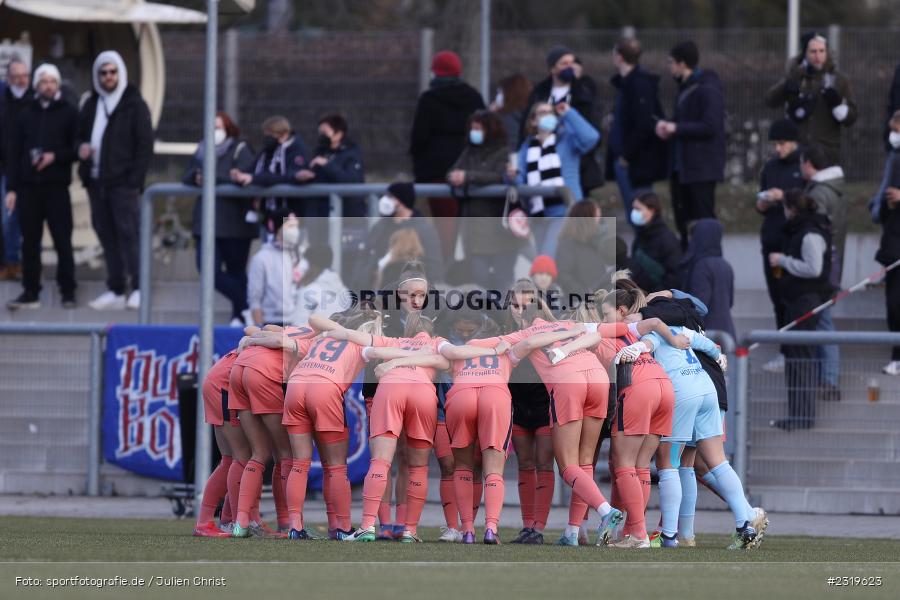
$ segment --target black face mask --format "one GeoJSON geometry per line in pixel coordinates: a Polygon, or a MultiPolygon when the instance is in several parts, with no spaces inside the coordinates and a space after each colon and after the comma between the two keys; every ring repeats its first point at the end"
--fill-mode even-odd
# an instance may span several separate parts
{"type": "Polygon", "coordinates": [[[317,143],[319,148],[327,149],[331,148],[332,141],[330,137],[324,134],[319,134],[317,139],[317,143]]]}
{"type": "Polygon", "coordinates": [[[559,72],[558,77],[559,80],[566,83],[570,83],[575,80],[575,73],[574,68],[568,67],[559,72]]]}
{"type": "Polygon", "coordinates": [[[265,135],[263,138],[263,150],[269,153],[273,152],[278,147],[279,143],[277,139],[273,136],[269,135],[265,135]]]}

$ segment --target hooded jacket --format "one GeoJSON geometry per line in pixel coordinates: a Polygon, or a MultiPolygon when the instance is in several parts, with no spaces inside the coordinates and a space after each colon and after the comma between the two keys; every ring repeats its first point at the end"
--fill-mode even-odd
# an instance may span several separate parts
{"type": "Polygon", "coordinates": [[[717,219],[700,219],[694,226],[687,251],[680,264],[684,272],[683,289],[706,305],[708,310],[705,320],[706,328],[726,331],[735,338],[735,328],[730,312],[734,299],[734,273],[732,267],[722,256],[722,244],[723,226],[717,219]]]}
{"type": "Polygon", "coordinates": [[[67,186],[71,183],[71,166],[76,157],[75,138],[77,123],[77,110],[65,100],[58,98],[51,101],[45,106],[38,98],[34,98],[18,115],[15,131],[11,132],[9,162],[7,170],[9,191],[17,191],[24,185],[49,184],[67,186]],[[31,160],[32,149],[39,149],[43,152],[51,152],[55,154],[55,161],[41,171],[36,171],[31,160]]]}
{"type": "Polygon", "coordinates": [[[819,214],[826,216],[830,220],[831,228],[831,238],[834,250],[835,269],[832,275],[834,284],[840,288],[844,250],[848,227],[848,199],[844,192],[844,174],[840,166],[832,166],[817,172],[808,183],[804,193],[816,200],[819,214]]]}
{"type": "MultiPolygon", "coordinates": [[[[785,192],[793,188],[802,189],[806,186],[800,169],[799,152],[795,151],[783,159],[774,156],[766,162],[760,175],[760,191],[777,188],[785,192]]],[[[757,211],[764,216],[760,232],[762,253],[766,255],[772,252],[782,252],[784,245],[783,228],[786,221],[783,206],[779,203],[765,211],[757,211]]]]}
{"type": "Polygon", "coordinates": [[[421,94],[418,101],[411,133],[411,138],[409,151],[412,157],[414,175],[416,182],[443,181],[446,173],[463,150],[466,132],[466,124],[472,113],[485,107],[481,95],[472,87],[458,78],[436,78],[431,83],[430,88],[421,94]]]}
{"type": "Polygon", "coordinates": [[[624,78],[619,73],[609,81],[618,91],[614,102],[613,122],[609,137],[609,149],[606,155],[606,180],[615,180],[614,162],[621,158],[627,160],[630,183],[635,187],[647,186],[666,177],[666,145],[655,133],[656,121],[664,117],[658,94],[660,77],[643,69],[640,65],[636,65],[624,78]]]}
{"type": "Polygon", "coordinates": [[[94,92],[81,108],[77,138],[78,144],[87,143],[92,146],[92,157],[80,163],[79,176],[86,187],[94,179],[105,187],[126,187],[139,190],[143,188],[146,175],[153,152],[153,132],[150,111],[136,87],[128,83],[127,70],[122,58],[116,51],[106,51],[97,56],[92,69],[94,92]],[[119,79],[115,90],[107,92],[101,87],[98,72],[101,66],[109,62],[117,65],[119,79]]]}
{"type": "Polygon", "coordinates": [[[823,146],[830,160],[834,163],[840,162],[841,127],[848,127],[854,124],[858,115],[857,107],[852,95],[848,79],[837,69],[830,56],[821,70],[816,70],[807,64],[805,58],[801,55],[791,60],[786,76],[767,91],[765,98],[766,104],[772,108],[783,108],[786,116],[797,123],[800,144],[816,143],[823,146]],[[833,108],[823,95],[824,88],[833,88],[844,109],[833,108]]]}
{"type": "Polygon", "coordinates": [[[676,131],[670,147],[670,169],[679,173],[679,182],[683,184],[723,180],[726,159],[725,144],[725,123],[724,90],[721,80],[714,71],[696,68],[686,80],[681,82],[674,106],[672,121],[676,123],[676,131]]]}
{"type": "Polygon", "coordinates": [[[681,257],[681,248],[680,243],[675,235],[660,216],[656,215],[650,223],[636,228],[636,234],[632,246],[632,254],[631,261],[633,269],[632,278],[642,289],[649,293],[661,290],[677,287],[680,283],[678,268],[681,257]]]}

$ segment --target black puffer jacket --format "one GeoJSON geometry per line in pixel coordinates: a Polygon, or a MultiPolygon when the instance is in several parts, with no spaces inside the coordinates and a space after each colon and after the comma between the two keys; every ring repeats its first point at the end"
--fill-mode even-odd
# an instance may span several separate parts
{"type": "Polygon", "coordinates": [[[682,252],[679,240],[658,215],[649,224],[637,228],[636,236],[632,245],[632,253],[631,260],[634,271],[632,279],[644,290],[649,293],[665,289],[676,288],[680,283],[679,264],[682,252]]]}
{"type": "MultiPolygon", "coordinates": [[[[139,190],[143,188],[146,175],[153,152],[153,131],[149,108],[135,86],[129,84],[109,118],[103,136],[100,161],[99,182],[106,187],[123,186],[139,190]]],[[[78,132],[78,144],[90,143],[99,97],[96,91],[85,103],[80,112],[78,132]]],[[[79,177],[86,186],[90,180],[91,160],[81,161],[79,168],[79,177]]]]}
{"type": "Polygon", "coordinates": [[[75,135],[77,124],[77,111],[73,106],[63,99],[52,101],[45,107],[35,98],[19,114],[15,129],[10,140],[8,163],[8,189],[15,191],[22,185],[53,184],[68,186],[71,182],[71,166],[76,157],[75,142],[75,135]],[[55,153],[55,161],[41,171],[36,171],[32,164],[31,153],[33,149],[55,153]]]}
{"type": "Polygon", "coordinates": [[[29,88],[21,98],[16,98],[9,87],[6,87],[0,95],[0,172],[4,172],[8,168],[7,159],[9,148],[20,112],[28,105],[33,98],[34,92],[29,88]]]}
{"type": "Polygon", "coordinates": [[[410,152],[413,162],[413,170],[416,182],[422,182],[443,180],[447,172],[462,152],[465,142],[466,124],[472,113],[485,107],[481,95],[472,87],[461,80],[454,78],[438,78],[433,80],[429,89],[420,95],[417,106],[411,134],[410,152]]]}
{"type": "MultiPolygon", "coordinates": [[[[777,188],[785,192],[794,188],[803,189],[806,184],[800,171],[799,152],[795,151],[783,159],[776,156],[770,159],[764,166],[760,176],[760,191],[777,188]]],[[[764,218],[760,232],[762,253],[766,255],[772,252],[782,252],[784,245],[784,239],[783,228],[786,221],[782,203],[778,203],[764,211],[758,211],[764,218]]]]}

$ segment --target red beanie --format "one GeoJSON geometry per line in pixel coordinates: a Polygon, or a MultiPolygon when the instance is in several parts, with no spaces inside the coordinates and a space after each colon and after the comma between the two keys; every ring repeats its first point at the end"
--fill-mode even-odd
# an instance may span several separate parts
{"type": "Polygon", "coordinates": [[[529,271],[529,275],[532,276],[537,273],[549,273],[555,281],[558,275],[557,266],[554,259],[547,255],[539,255],[534,260],[529,271]]]}
{"type": "Polygon", "coordinates": [[[454,52],[447,50],[436,53],[432,61],[431,68],[432,72],[438,77],[459,77],[462,72],[462,63],[460,57],[454,52]]]}

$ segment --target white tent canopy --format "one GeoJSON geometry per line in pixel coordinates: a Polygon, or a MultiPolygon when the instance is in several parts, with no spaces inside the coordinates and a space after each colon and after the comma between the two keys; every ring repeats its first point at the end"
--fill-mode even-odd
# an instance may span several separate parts
{"type": "Polygon", "coordinates": [[[0,4],[6,4],[9,8],[29,14],[55,20],[75,22],[142,23],[198,24],[207,22],[205,13],[189,9],[163,4],[147,2],[140,0],[0,0],[0,4]]]}

